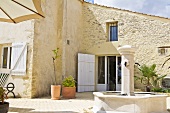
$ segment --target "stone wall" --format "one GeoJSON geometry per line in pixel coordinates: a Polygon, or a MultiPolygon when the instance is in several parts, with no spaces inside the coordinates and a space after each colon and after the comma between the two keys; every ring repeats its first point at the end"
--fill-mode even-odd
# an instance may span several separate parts
{"type": "MultiPolygon", "coordinates": [[[[159,17],[155,17],[132,12],[115,9],[102,6],[95,5],[87,3],[83,3],[83,36],[81,44],[81,51],[87,53],[91,48],[99,46],[104,43],[107,42],[108,37],[107,36],[106,22],[109,20],[113,22],[119,21],[118,22],[118,44],[121,45],[126,45],[128,44],[136,47],[137,49],[135,56],[135,62],[137,62],[142,65],[143,64],[151,65],[152,64],[156,64],[157,66],[157,70],[159,74],[169,74],[170,70],[168,70],[168,64],[163,68],[161,68],[161,66],[165,60],[166,59],[165,55],[161,56],[158,52],[158,48],[159,46],[170,45],[170,20],[159,17]]],[[[167,54],[170,54],[169,50],[167,54]]]]}
{"type": "MultiPolygon", "coordinates": [[[[34,29],[34,20],[30,20],[20,23],[16,24],[10,23],[1,22],[0,25],[0,45],[1,43],[0,50],[0,57],[3,54],[1,50],[3,45],[6,44],[8,44],[10,46],[13,44],[11,43],[20,42],[26,42],[28,44],[27,59],[27,74],[23,76],[19,76],[15,75],[10,76],[7,82],[7,83],[11,82],[14,83],[15,87],[14,92],[15,93],[17,97],[26,97],[30,98],[31,96],[31,92],[32,74],[32,65],[33,47],[34,29]]],[[[0,64],[1,67],[3,65],[1,64],[0,64]]]]}
{"type": "Polygon", "coordinates": [[[159,20],[153,19],[148,18],[143,15],[141,16],[137,14],[124,11],[118,10],[111,8],[102,7],[102,6],[93,5],[86,3],[84,5],[84,16],[84,24],[83,39],[84,39],[82,44],[84,49],[89,49],[94,46],[97,46],[98,44],[106,42],[107,38],[106,27],[106,21],[109,20],[118,21],[119,25],[118,26],[119,31],[118,35],[119,39],[118,43],[121,45],[129,44],[134,46],[137,47],[137,51],[135,55],[136,62],[140,63],[141,64],[151,64],[156,63],[158,66],[158,70],[163,62],[162,58],[166,57],[164,56],[160,56],[158,52],[158,48],[157,47],[166,45],[170,44],[170,23],[159,20]]]}

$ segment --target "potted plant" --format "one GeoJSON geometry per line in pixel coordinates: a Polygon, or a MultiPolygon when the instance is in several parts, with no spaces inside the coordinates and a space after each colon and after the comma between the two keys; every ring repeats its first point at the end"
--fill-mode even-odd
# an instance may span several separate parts
{"type": "Polygon", "coordinates": [[[61,85],[55,85],[58,83],[56,81],[57,77],[56,79],[56,74],[55,61],[59,56],[58,53],[59,48],[55,49],[57,50],[52,50],[54,55],[52,58],[53,60],[54,76],[54,80],[53,78],[55,84],[53,85],[51,85],[51,98],[52,100],[56,100],[60,99],[61,89],[61,85]]]}
{"type": "Polygon", "coordinates": [[[76,82],[72,76],[69,76],[65,78],[64,79],[62,82],[62,94],[63,98],[72,99],[70,98],[75,98],[76,93],[76,89],[75,84],[76,82]]]}
{"type": "Polygon", "coordinates": [[[9,103],[8,102],[4,102],[4,99],[7,99],[7,96],[5,92],[5,88],[4,90],[1,86],[0,88],[0,113],[7,113],[9,108],[9,103]]]}

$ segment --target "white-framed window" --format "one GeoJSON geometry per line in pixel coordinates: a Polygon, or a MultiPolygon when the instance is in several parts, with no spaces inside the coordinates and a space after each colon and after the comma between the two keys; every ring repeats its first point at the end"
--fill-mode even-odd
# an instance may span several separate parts
{"type": "Polygon", "coordinates": [[[2,49],[2,66],[0,67],[7,69],[11,69],[11,57],[12,47],[10,46],[3,46],[2,49]]]}
{"type": "Polygon", "coordinates": [[[109,41],[118,41],[118,23],[116,22],[114,23],[109,23],[109,41]]]}
{"type": "Polygon", "coordinates": [[[8,46],[4,45],[2,47],[2,56],[1,65],[2,63],[1,67],[5,69],[10,69],[11,71],[11,75],[26,75],[26,69],[27,53],[27,44],[24,42],[20,43],[13,43],[9,46],[8,44],[8,46]]]}

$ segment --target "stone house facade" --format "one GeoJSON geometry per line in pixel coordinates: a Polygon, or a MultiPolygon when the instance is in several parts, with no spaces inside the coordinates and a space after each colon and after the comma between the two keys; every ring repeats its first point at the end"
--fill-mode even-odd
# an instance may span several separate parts
{"type": "MultiPolygon", "coordinates": [[[[123,45],[131,45],[137,48],[135,55],[135,61],[141,64],[151,64],[155,63],[157,66],[157,71],[161,74],[169,74],[168,64],[161,68],[162,63],[166,58],[165,56],[169,54],[169,50],[167,48],[164,54],[160,54],[158,47],[170,45],[170,19],[161,17],[148,15],[129,11],[87,3],[81,0],[51,0],[49,3],[47,0],[43,0],[41,5],[45,15],[45,19],[26,21],[18,24],[0,23],[0,50],[1,60],[0,60],[2,72],[10,67],[10,63],[5,67],[3,67],[4,57],[4,48],[8,46],[8,51],[10,51],[10,47],[16,44],[26,44],[27,50],[27,55],[22,59],[26,58],[26,69],[24,74],[24,70],[20,75],[17,71],[9,77],[8,82],[13,82],[16,87],[14,91],[17,96],[31,98],[50,94],[50,85],[54,83],[54,74],[52,58],[53,55],[52,50],[59,48],[59,54],[61,55],[56,62],[56,69],[57,83],[61,84],[63,77],[71,75],[79,82],[81,81],[78,74],[84,73],[84,71],[87,71],[85,67],[79,67],[78,57],[82,55],[92,55],[94,62],[93,75],[91,83],[93,88],[90,91],[97,90],[120,90],[119,86],[117,64],[121,62],[117,47],[123,45]],[[117,32],[117,41],[110,41],[110,26],[116,26],[117,32]],[[79,72],[80,68],[84,68],[82,72],[79,72]],[[110,88],[106,87],[108,83],[110,83],[110,88]],[[114,75],[114,78],[109,76],[114,75]],[[114,81],[109,81],[110,78],[114,81]]],[[[7,51],[9,57],[10,59],[10,52],[7,51]]],[[[79,91],[89,91],[80,89],[79,91]]],[[[87,84],[85,87],[89,87],[87,84]]]]}

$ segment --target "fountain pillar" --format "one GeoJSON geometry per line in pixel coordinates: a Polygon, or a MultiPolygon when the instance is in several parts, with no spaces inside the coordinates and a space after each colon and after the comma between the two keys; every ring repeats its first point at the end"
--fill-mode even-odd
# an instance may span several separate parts
{"type": "Polygon", "coordinates": [[[134,62],[135,64],[134,59],[134,54],[136,49],[133,47],[129,45],[124,45],[126,46],[119,47],[118,50],[121,55],[121,67],[122,79],[121,84],[122,82],[121,87],[121,94],[123,95],[134,96],[134,62]]]}

